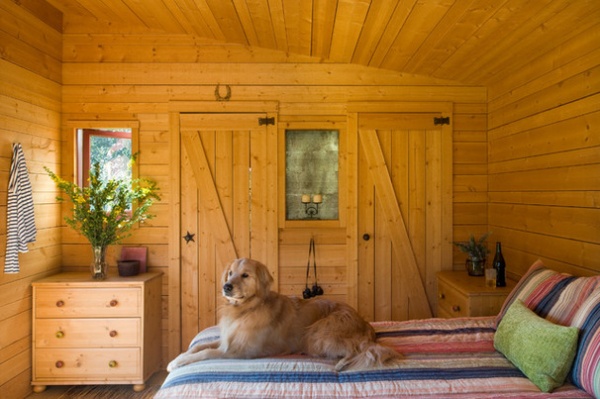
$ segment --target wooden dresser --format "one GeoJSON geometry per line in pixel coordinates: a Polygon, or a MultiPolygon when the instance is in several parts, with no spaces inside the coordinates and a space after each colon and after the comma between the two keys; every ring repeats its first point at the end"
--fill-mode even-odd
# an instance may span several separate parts
{"type": "Polygon", "coordinates": [[[498,314],[507,296],[514,287],[516,283],[511,280],[507,280],[507,287],[486,287],[484,276],[469,276],[466,271],[444,271],[438,273],[438,297],[437,316],[445,318],[482,316],[490,316],[498,314]]]}
{"type": "Polygon", "coordinates": [[[132,384],[135,391],[143,390],[147,379],[160,368],[161,360],[161,273],[146,273],[131,277],[111,277],[103,281],[93,281],[88,273],[60,273],[33,283],[32,384],[35,392],[41,392],[49,385],[104,384],[132,384]]]}

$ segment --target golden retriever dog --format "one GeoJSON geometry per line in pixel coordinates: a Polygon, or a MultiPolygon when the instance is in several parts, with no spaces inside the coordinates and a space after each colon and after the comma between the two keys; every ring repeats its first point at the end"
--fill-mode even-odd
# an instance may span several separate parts
{"type": "Polygon", "coordinates": [[[257,261],[244,258],[235,260],[225,268],[222,278],[222,294],[226,302],[222,309],[219,322],[220,340],[211,343],[195,345],[169,363],[167,370],[171,371],[184,365],[208,359],[225,358],[246,359],[288,354],[305,354],[310,356],[337,360],[336,371],[391,366],[402,357],[398,352],[375,341],[375,333],[371,325],[362,319],[354,309],[345,304],[319,298],[305,299],[283,296],[271,290],[272,278],[266,266],[257,261]]]}

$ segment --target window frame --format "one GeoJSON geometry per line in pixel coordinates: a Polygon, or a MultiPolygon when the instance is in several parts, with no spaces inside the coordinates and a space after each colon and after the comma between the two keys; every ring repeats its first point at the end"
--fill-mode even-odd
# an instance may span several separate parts
{"type": "MultiPolygon", "coordinates": [[[[92,121],[82,120],[70,120],[65,123],[65,131],[67,139],[66,144],[63,149],[63,157],[64,161],[63,166],[62,175],[65,179],[69,179],[81,186],[84,181],[83,176],[79,174],[82,169],[83,158],[80,146],[84,145],[78,141],[78,130],[98,130],[102,129],[110,131],[112,129],[130,129],[131,133],[131,146],[132,154],[138,154],[137,161],[132,166],[132,179],[137,179],[139,175],[139,165],[140,161],[139,152],[139,121],[135,120],[96,120],[92,121]]],[[[88,155],[88,165],[89,163],[89,153],[88,155]]]]}
{"type": "MultiPolygon", "coordinates": [[[[76,130],[78,147],[76,156],[77,158],[77,184],[82,187],[87,184],[89,177],[89,172],[92,165],[90,163],[90,137],[94,136],[127,139],[131,140],[132,155],[136,153],[133,150],[133,142],[132,135],[133,133],[131,128],[81,128],[76,130]],[[129,132],[118,131],[124,129],[129,129],[129,132]]],[[[133,169],[132,171],[132,179],[133,177],[133,169]]]]}
{"type": "Polygon", "coordinates": [[[280,227],[285,228],[345,228],[347,225],[347,206],[348,202],[347,189],[348,178],[346,152],[347,154],[347,125],[345,116],[334,117],[330,116],[312,116],[304,116],[301,121],[294,117],[280,116],[279,120],[278,135],[278,205],[280,210],[278,218],[280,227]],[[286,157],[285,150],[286,145],[285,134],[286,130],[338,130],[338,220],[332,220],[306,219],[290,220],[286,219],[286,195],[285,191],[286,183],[286,168],[285,161],[286,157]]]}

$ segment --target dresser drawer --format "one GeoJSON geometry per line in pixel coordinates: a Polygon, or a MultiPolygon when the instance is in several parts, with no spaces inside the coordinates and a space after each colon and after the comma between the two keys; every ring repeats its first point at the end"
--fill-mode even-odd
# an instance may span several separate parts
{"type": "Polygon", "coordinates": [[[54,288],[38,287],[35,292],[35,304],[36,318],[109,317],[129,317],[140,316],[141,302],[141,290],[137,288],[94,288],[90,289],[80,288],[64,288],[58,289],[54,288]]]}
{"type": "Polygon", "coordinates": [[[120,318],[115,319],[35,319],[35,345],[39,348],[49,347],[54,348],[69,348],[86,347],[90,348],[113,347],[132,347],[141,345],[141,320],[137,318],[120,318]]]}
{"type": "Polygon", "coordinates": [[[115,348],[110,350],[98,349],[38,349],[34,361],[34,374],[37,379],[51,378],[57,380],[63,378],[71,380],[75,379],[106,380],[125,377],[132,378],[139,377],[141,368],[140,348],[115,348]]]}
{"type": "Polygon", "coordinates": [[[161,342],[161,273],[143,273],[132,277],[110,276],[105,280],[99,281],[91,279],[89,273],[67,272],[46,277],[33,282],[32,343],[32,384],[34,392],[43,392],[48,385],[132,384],[135,392],[143,390],[147,379],[160,368],[162,347],[161,342]]]}
{"type": "Polygon", "coordinates": [[[469,302],[468,297],[466,297],[459,292],[448,285],[440,282],[438,288],[438,303],[439,313],[441,313],[445,316],[450,315],[450,317],[464,317],[469,316],[469,302]]]}

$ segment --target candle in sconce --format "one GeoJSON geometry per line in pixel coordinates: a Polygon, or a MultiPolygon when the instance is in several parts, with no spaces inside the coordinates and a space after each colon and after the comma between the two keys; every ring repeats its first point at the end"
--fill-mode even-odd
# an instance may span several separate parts
{"type": "Polygon", "coordinates": [[[316,204],[322,203],[322,195],[320,194],[315,194],[313,198],[313,202],[316,204]]]}
{"type": "Polygon", "coordinates": [[[304,203],[308,203],[312,202],[310,200],[310,195],[306,194],[303,194],[301,198],[301,202],[304,203]]]}

